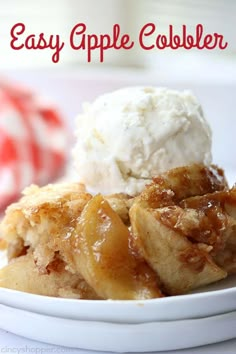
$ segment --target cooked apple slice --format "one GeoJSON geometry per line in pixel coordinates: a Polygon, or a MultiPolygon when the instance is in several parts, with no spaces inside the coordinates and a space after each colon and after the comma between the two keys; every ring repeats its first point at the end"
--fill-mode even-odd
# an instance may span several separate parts
{"type": "Polygon", "coordinates": [[[163,224],[159,219],[160,215],[159,210],[144,208],[138,201],[130,208],[130,215],[132,228],[135,239],[136,238],[144,257],[150,265],[158,274],[164,290],[171,295],[175,295],[185,293],[195,288],[217,281],[226,277],[227,273],[216,265],[206,250],[200,249],[197,245],[190,242],[186,237],[163,224]]]}
{"type": "Polygon", "coordinates": [[[157,284],[157,276],[144,260],[137,255],[131,244],[130,234],[128,229],[106,200],[100,195],[91,199],[82,212],[81,217],[73,236],[74,247],[78,254],[73,258],[79,271],[87,282],[96,292],[101,297],[105,299],[145,299],[158,297],[162,296],[157,284]]]}
{"type": "Polygon", "coordinates": [[[50,266],[47,274],[40,274],[36,265],[35,266],[34,258],[32,253],[28,253],[27,255],[21,256],[13,260],[6,266],[0,269],[0,287],[3,287],[25,292],[49,296],[62,297],[94,299],[98,299],[97,295],[89,285],[84,280],[79,274],[72,274],[65,269],[65,263],[59,259],[55,259],[50,266]]]}

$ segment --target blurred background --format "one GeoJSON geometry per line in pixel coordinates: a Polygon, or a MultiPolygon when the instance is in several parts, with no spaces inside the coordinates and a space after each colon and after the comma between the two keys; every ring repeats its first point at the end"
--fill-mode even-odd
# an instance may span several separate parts
{"type": "Polygon", "coordinates": [[[2,77],[25,84],[51,101],[57,106],[69,127],[74,131],[74,118],[81,110],[81,103],[85,101],[91,101],[98,95],[124,86],[137,85],[147,85],[166,86],[179,89],[191,89],[198,97],[213,130],[213,154],[215,162],[227,168],[229,174],[236,172],[236,164],[233,156],[236,127],[235,107],[236,97],[236,0],[230,0],[58,0],[40,0],[36,1],[26,0],[0,0],[0,59],[0,69],[2,77]],[[119,23],[123,32],[129,33],[136,43],[139,30],[145,23],[152,22],[156,24],[158,33],[167,33],[169,24],[173,25],[177,33],[181,33],[182,24],[185,24],[190,32],[194,33],[195,26],[199,23],[203,24],[206,32],[212,33],[217,32],[223,34],[225,39],[229,44],[226,50],[200,50],[162,50],[144,51],[137,45],[130,51],[116,50],[106,51],[104,63],[99,63],[98,54],[94,55],[91,63],[87,63],[86,52],[74,51],[67,44],[61,53],[61,58],[58,64],[51,63],[51,54],[49,50],[43,51],[26,50],[14,51],[9,46],[10,38],[9,31],[16,22],[25,22],[27,34],[43,32],[47,34],[60,34],[63,40],[68,43],[69,34],[74,25],[79,22],[85,22],[90,33],[111,33],[113,24],[119,23]]]}

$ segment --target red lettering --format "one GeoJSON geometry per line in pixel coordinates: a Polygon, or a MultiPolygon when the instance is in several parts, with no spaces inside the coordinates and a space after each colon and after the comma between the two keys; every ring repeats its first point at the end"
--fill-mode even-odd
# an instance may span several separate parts
{"type": "Polygon", "coordinates": [[[39,49],[43,49],[47,47],[47,43],[44,37],[44,33],[40,33],[39,37],[38,46],[39,49]]]}
{"type": "Polygon", "coordinates": [[[180,47],[180,43],[181,41],[179,35],[173,35],[173,27],[171,24],[169,29],[170,37],[170,41],[168,46],[172,49],[175,50],[179,48],[180,47]]]}
{"type": "Polygon", "coordinates": [[[59,62],[60,57],[60,53],[64,46],[64,42],[63,41],[60,45],[60,36],[58,35],[52,36],[54,35],[50,35],[49,40],[49,48],[53,50],[54,48],[55,50],[55,51],[52,57],[52,61],[55,63],[59,62]],[[53,41],[55,37],[55,42],[53,45],[53,41]]]}
{"type": "MultiPolygon", "coordinates": [[[[192,48],[193,43],[190,44],[189,41],[189,36],[187,36],[186,25],[183,25],[183,42],[182,47],[188,50],[188,49],[192,48]]],[[[190,35],[190,40],[191,38],[193,39],[192,35],[191,37],[190,35]]]]}
{"type": "Polygon", "coordinates": [[[155,31],[156,27],[155,24],[151,23],[147,23],[149,24],[144,25],[140,32],[139,37],[139,42],[142,49],[149,50],[153,49],[155,47],[154,44],[150,45],[151,46],[146,46],[143,40],[145,39],[142,37],[146,37],[152,35],[155,31]],[[146,33],[147,28],[148,30],[146,33]]]}
{"type": "Polygon", "coordinates": [[[133,47],[134,43],[132,40],[130,43],[130,37],[128,34],[120,35],[120,27],[117,23],[113,27],[112,37],[108,34],[102,34],[98,35],[94,34],[86,34],[87,29],[85,24],[81,23],[75,25],[71,32],[70,37],[70,44],[73,50],[77,50],[81,49],[87,51],[87,58],[88,62],[91,62],[92,56],[93,51],[98,49],[100,53],[100,62],[104,62],[104,51],[113,48],[117,50],[122,49],[129,49],[133,47]],[[76,36],[80,36],[82,35],[78,44],[76,44],[76,36]]]}
{"type": "Polygon", "coordinates": [[[179,48],[180,46],[181,40],[179,35],[174,35],[173,40],[173,44],[171,46],[172,50],[173,48],[174,50],[179,48]]]}
{"type": "Polygon", "coordinates": [[[208,49],[212,49],[216,48],[217,44],[217,40],[218,39],[214,38],[215,40],[213,44],[211,45],[209,44],[211,44],[213,40],[213,36],[211,34],[207,34],[204,38],[203,44],[204,48],[208,49]]]}
{"type": "Polygon", "coordinates": [[[132,40],[129,44],[130,38],[130,36],[126,34],[122,36],[121,41],[121,45],[123,49],[128,50],[132,48],[133,48],[134,44],[134,43],[132,40]]]}
{"type": "Polygon", "coordinates": [[[10,33],[12,39],[10,43],[11,48],[15,50],[19,50],[23,48],[24,46],[24,44],[22,44],[18,46],[14,45],[16,44],[14,43],[18,41],[18,35],[20,35],[24,33],[25,29],[25,25],[22,23],[18,23],[14,25],[11,30],[10,33]],[[16,30],[19,29],[18,31],[16,30]]]}
{"type": "Polygon", "coordinates": [[[185,49],[186,49],[188,50],[193,48],[194,46],[194,37],[192,35],[188,35],[186,39],[185,49]]]}
{"type": "Polygon", "coordinates": [[[120,26],[119,24],[115,24],[113,27],[113,43],[112,47],[117,50],[122,49],[130,49],[133,47],[134,43],[132,40],[130,43],[130,36],[127,34],[121,36],[121,39],[120,36],[120,26]]]}
{"type": "MultiPolygon", "coordinates": [[[[87,54],[88,62],[91,62],[91,52],[94,50],[99,48],[101,46],[98,43],[98,37],[94,34],[90,34],[92,35],[87,35],[87,45],[88,49],[87,50],[87,54]]],[[[100,49],[100,61],[103,61],[103,53],[100,49]],[[101,57],[102,55],[102,59],[101,57]]]]}
{"type": "Polygon", "coordinates": [[[219,39],[219,49],[223,50],[227,48],[228,44],[228,42],[225,42],[225,44],[222,43],[224,39],[223,35],[215,33],[214,32],[214,36],[218,39],[219,39]]]}
{"type": "Polygon", "coordinates": [[[156,46],[158,49],[162,49],[161,50],[166,48],[167,46],[167,37],[164,35],[158,35],[156,41],[156,46]]]}
{"type": "Polygon", "coordinates": [[[45,37],[44,33],[40,33],[38,37],[34,34],[31,34],[27,36],[22,44],[18,46],[15,45],[15,42],[19,40],[18,36],[22,35],[25,31],[25,25],[22,23],[18,23],[12,27],[11,34],[12,40],[10,43],[12,49],[14,49],[18,50],[24,48],[28,50],[32,50],[31,49],[35,50],[39,49],[40,50],[46,49],[48,48],[55,51],[52,56],[52,60],[55,64],[59,61],[60,57],[60,52],[63,48],[64,46],[64,42],[60,43],[60,36],[58,35],[50,35],[47,41],[45,37]],[[19,29],[18,31],[15,29],[19,29]]]}
{"type": "Polygon", "coordinates": [[[112,48],[111,41],[111,39],[109,35],[107,34],[102,35],[100,36],[101,40],[101,46],[102,46],[104,50],[106,50],[110,48],[112,48]]]}
{"type": "Polygon", "coordinates": [[[205,46],[201,45],[201,41],[203,33],[203,25],[199,24],[196,27],[196,44],[193,46],[199,49],[203,49],[204,47],[205,46]]]}
{"type": "Polygon", "coordinates": [[[26,38],[25,43],[25,48],[28,49],[37,49],[37,47],[35,45],[35,35],[30,35],[26,38]]]}
{"type": "MultiPolygon", "coordinates": [[[[204,26],[201,24],[197,24],[194,35],[188,34],[186,25],[182,25],[182,35],[175,34],[173,25],[169,25],[169,31],[168,35],[159,33],[155,34],[156,29],[156,25],[150,22],[144,25],[139,32],[139,43],[141,48],[145,50],[151,50],[155,48],[162,50],[169,48],[176,50],[182,48],[189,50],[193,48],[211,50],[217,48],[223,50],[227,48],[228,44],[224,39],[223,35],[216,33],[210,34],[204,32],[204,26]]],[[[121,29],[119,24],[114,25],[111,34],[86,34],[87,28],[85,23],[77,23],[72,29],[70,35],[70,45],[73,50],[86,50],[88,63],[92,61],[92,56],[94,51],[98,49],[100,62],[104,62],[104,55],[106,50],[111,49],[119,50],[121,49],[128,50],[134,47],[134,43],[128,34],[121,34],[121,29]]],[[[26,28],[23,23],[16,23],[11,29],[10,34],[11,38],[10,45],[12,49],[17,50],[24,48],[28,50],[37,50],[50,49],[54,51],[52,57],[52,62],[57,63],[60,58],[60,53],[64,46],[64,42],[60,42],[60,35],[53,35],[45,36],[44,32],[38,35],[34,34],[25,35],[26,28]],[[20,40],[20,35],[25,38],[20,40]]]]}
{"type": "Polygon", "coordinates": [[[119,24],[115,24],[113,27],[113,45],[114,49],[119,50],[121,47],[122,46],[117,44],[118,42],[119,37],[120,33],[120,28],[119,24]]]}
{"type": "Polygon", "coordinates": [[[70,47],[71,45],[72,49],[77,50],[81,49],[84,50],[85,48],[85,36],[84,34],[86,30],[86,25],[84,23],[80,23],[76,25],[75,25],[72,30],[70,36],[70,47]],[[82,33],[82,38],[80,43],[77,46],[75,43],[75,36],[81,35],[82,33]]]}
{"type": "Polygon", "coordinates": [[[139,42],[142,49],[146,50],[150,50],[156,47],[158,49],[163,50],[169,47],[174,50],[176,50],[179,48],[183,48],[187,50],[194,48],[196,48],[200,50],[204,49],[211,50],[217,47],[223,50],[228,46],[228,42],[224,42],[224,36],[217,33],[211,34],[204,34],[204,28],[202,24],[198,24],[195,29],[195,36],[187,33],[187,29],[186,25],[182,25],[182,38],[179,34],[174,34],[174,30],[172,25],[169,25],[169,35],[158,33],[160,34],[156,34],[155,44],[146,45],[144,42],[144,38],[154,34],[156,29],[156,25],[152,23],[148,23],[141,28],[139,35],[139,42]]]}
{"type": "Polygon", "coordinates": [[[104,51],[110,48],[112,48],[111,39],[109,35],[105,34],[100,36],[101,43],[100,52],[100,62],[103,62],[104,60],[104,51]]]}

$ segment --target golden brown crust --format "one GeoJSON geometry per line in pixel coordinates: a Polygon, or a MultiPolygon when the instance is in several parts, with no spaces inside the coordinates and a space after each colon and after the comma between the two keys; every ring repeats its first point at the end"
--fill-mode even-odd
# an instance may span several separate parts
{"type": "Polygon", "coordinates": [[[154,208],[167,206],[176,204],[183,199],[198,195],[199,196],[210,193],[227,189],[228,185],[224,175],[223,170],[214,165],[208,167],[201,164],[194,164],[192,165],[186,166],[173,169],[154,178],[152,183],[141,193],[141,199],[150,207],[154,208]]]}

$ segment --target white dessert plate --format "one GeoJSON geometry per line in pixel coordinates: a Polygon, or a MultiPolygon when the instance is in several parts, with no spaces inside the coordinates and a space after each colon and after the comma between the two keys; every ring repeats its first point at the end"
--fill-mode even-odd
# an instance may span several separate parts
{"type": "MultiPolygon", "coordinates": [[[[8,289],[0,288],[0,304],[40,314],[70,319],[76,319],[82,321],[101,321],[117,323],[125,323],[129,324],[162,321],[169,321],[185,319],[189,319],[212,316],[236,310],[236,276],[232,276],[224,280],[204,288],[200,289],[196,293],[192,294],[140,301],[136,301],[88,300],[83,300],[56,298],[25,293],[8,289]]],[[[7,260],[3,259],[4,254],[2,252],[2,264],[7,260]]]]}
{"type": "Polygon", "coordinates": [[[119,324],[90,321],[84,321],[65,319],[37,314],[0,305],[0,327],[21,336],[47,343],[69,347],[93,350],[120,352],[145,352],[181,349],[215,343],[234,338],[236,334],[235,330],[236,326],[236,312],[199,319],[193,319],[189,320],[156,322],[139,324],[119,324]]]}

